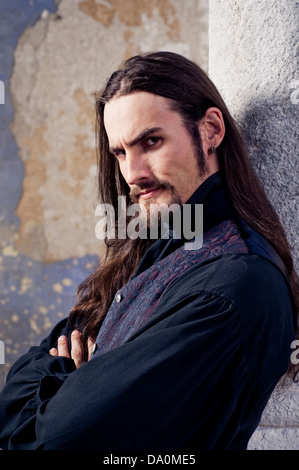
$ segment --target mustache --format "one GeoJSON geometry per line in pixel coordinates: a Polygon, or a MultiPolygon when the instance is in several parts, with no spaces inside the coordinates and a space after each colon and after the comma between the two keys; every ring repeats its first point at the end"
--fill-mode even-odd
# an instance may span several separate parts
{"type": "Polygon", "coordinates": [[[175,190],[174,186],[172,185],[167,181],[156,179],[151,179],[153,180],[142,181],[138,184],[134,185],[131,189],[129,195],[131,201],[136,202],[140,196],[140,192],[147,189],[164,189],[169,191],[173,194],[175,190]]]}

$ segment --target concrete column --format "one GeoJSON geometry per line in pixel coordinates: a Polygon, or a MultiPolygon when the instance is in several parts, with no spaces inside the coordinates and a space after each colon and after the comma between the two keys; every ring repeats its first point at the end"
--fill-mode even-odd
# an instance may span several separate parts
{"type": "MultiPolygon", "coordinates": [[[[233,116],[244,130],[251,159],[263,183],[269,197],[278,212],[285,227],[294,256],[297,271],[299,267],[299,183],[298,129],[299,107],[299,73],[298,69],[299,17],[299,2],[294,0],[210,0],[209,25],[209,74],[221,93],[233,116]]],[[[260,426],[250,441],[250,449],[299,449],[299,417],[298,413],[299,385],[287,381],[287,385],[278,387],[264,413],[260,426]]]]}

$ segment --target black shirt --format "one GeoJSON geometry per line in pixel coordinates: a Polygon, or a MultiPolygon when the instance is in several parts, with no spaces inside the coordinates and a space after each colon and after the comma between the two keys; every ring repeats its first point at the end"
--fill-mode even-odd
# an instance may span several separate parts
{"type": "MultiPolygon", "coordinates": [[[[220,173],[209,178],[191,198],[191,203],[204,203],[205,232],[212,235],[203,246],[209,256],[194,264],[172,280],[163,291],[150,317],[136,329],[131,331],[112,347],[108,343],[105,351],[99,352],[76,371],[73,360],[62,357],[51,357],[47,351],[56,344],[59,334],[70,334],[68,319],[61,321],[43,342],[18,360],[9,372],[7,383],[0,396],[0,447],[14,449],[245,449],[249,439],[259,422],[263,410],[275,386],[288,367],[291,343],[295,337],[293,321],[293,306],[283,264],[269,244],[236,217],[228,199],[220,173]],[[246,251],[221,250],[221,237],[214,257],[208,247],[215,248],[215,229],[217,236],[228,227],[234,227],[231,239],[246,246],[246,251]]],[[[164,275],[163,266],[182,249],[182,242],[171,239],[157,241],[145,255],[136,274],[130,281],[138,300],[138,281],[156,268],[164,275]]],[[[136,317],[144,313],[136,309],[136,317]]]]}

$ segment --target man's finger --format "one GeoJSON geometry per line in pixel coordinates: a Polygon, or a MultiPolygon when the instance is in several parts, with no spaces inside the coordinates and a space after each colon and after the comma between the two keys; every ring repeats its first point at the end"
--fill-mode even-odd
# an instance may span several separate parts
{"type": "Polygon", "coordinates": [[[88,339],[88,360],[90,359],[93,349],[94,342],[89,338],[88,339]]]}
{"type": "Polygon", "coordinates": [[[64,335],[63,335],[58,338],[58,340],[57,347],[59,356],[70,357],[70,356],[68,348],[68,341],[66,336],[64,335]]]}
{"type": "Polygon", "coordinates": [[[84,353],[81,333],[77,330],[74,330],[71,335],[71,357],[74,361],[77,369],[80,367],[84,359],[84,353]]]}

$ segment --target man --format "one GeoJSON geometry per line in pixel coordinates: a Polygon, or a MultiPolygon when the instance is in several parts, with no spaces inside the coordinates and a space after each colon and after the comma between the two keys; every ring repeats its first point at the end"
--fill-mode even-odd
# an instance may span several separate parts
{"type": "Polygon", "coordinates": [[[96,102],[99,146],[99,194],[103,203],[113,205],[117,219],[119,209],[118,197],[126,197],[127,207],[137,202],[149,213],[152,205],[189,205],[189,222],[195,226],[197,204],[203,204],[203,245],[197,249],[187,249],[184,235],[177,239],[173,229],[169,239],[161,237],[157,240],[125,237],[107,239],[107,257],[78,289],[78,300],[69,318],[59,323],[39,347],[33,347],[12,367],[0,400],[0,445],[5,449],[245,449],[274,387],[288,368],[291,343],[295,337],[297,300],[296,277],[286,239],[278,218],[266,197],[249,162],[237,128],[217,90],[201,69],[189,60],[172,53],[160,52],[133,57],[112,75],[96,102]]]}

